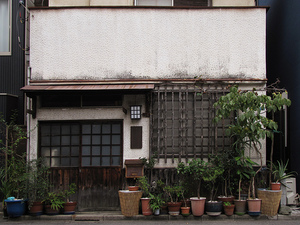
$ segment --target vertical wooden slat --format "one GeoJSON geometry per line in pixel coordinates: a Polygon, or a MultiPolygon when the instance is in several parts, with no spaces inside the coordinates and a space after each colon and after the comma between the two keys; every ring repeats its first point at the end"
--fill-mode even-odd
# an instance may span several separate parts
{"type": "Polygon", "coordinates": [[[173,136],[172,141],[172,155],[174,155],[175,149],[174,150],[175,146],[175,112],[174,97],[174,86],[172,86],[172,94],[171,92],[172,98],[171,96],[172,100],[172,138],[173,136]]]}
{"type": "MultiPolygon", "coordinates": [[[[180,142],[179,150],[180,148],[179,155],[179,162],[181,162],[182,151],[183,145],[183,117],[182,119],[183,115],[183,108],[182,103],[183,105],[182,100],[183,102],[182,97],[181,87],[180,85],[179,92],[179,116],[180,114],[179,123],[180,121],[179,126],[180,124],[179,129],[179,144],[180,142]]],[[[173,155],[172,162],[174,162],[174,157],[173,155]]]]}
{"type": "Polygon", "coordinates": [[[209,122],[211,118],[210,116],[211,114],[211,95],[210,84],[208,87],[209,90],[208,95],[208,154],[209,154],[213,153],[211,151],[211,131],[212,133],[211,128],[211,123],[209,122]]]}
{"type": "Polygon", "coordinates": [[[188,99],[188,86],[186,86],[185,99],[185,153],[186,163],[188,160],[188,122],[189,118],[188,113],[189,109],[188,104],[189,97],[188,99]]]}
{"type": "Polygon", "coordinates": [[[204,95],[203,97],[204,93],[203,91],[201,98],[201,111],[200,109],[201,117],[201,125],[200,123],[201,129],[201,159],[205,158],[204,157],[204,95]]]}
{"type": "Polygon", "coordinates": [[[196,158],[196,141],[197,137],[196,130],[196,112],[197,114],[196,105],[197,107],[196,103],[196,100],[197,94],[195,86],[194,85],[193,101],[193,129],[192,127],[193,131],[192,133],[193,135],[193,158],[196,158]]]}
{"type": "Polygon", "coordinates": [[[165,159],[165,163],[167,163],[167,141],[168,137],[167,133],[168,135],[167,119],[167,109],[168,111],[167,104],[167,85],[165,86],[164,99],[165,97],[164,106],[164,138],[163,136],[164,140],[164,145],[165,159]]]}
{"type": "MultiPolygon", "coordinates": [[[[158,88],[158,91],[157,96],[158,94],[157,102],[158,106],[157,115],[157,147],[158,155],[160,155],[161,154],[160,141],[161,136],[160,131],[161,128],[160,123],[160,109],[161,111],[160,102],[160,91],[158,88]]],[[[159,163],[159,159],[158,157],[158,161],[159,163]]]]}

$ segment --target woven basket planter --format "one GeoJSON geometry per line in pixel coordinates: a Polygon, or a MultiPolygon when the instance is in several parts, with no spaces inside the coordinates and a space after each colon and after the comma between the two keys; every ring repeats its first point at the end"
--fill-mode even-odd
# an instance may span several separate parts
{"type": "Polygon", "coordinates": [[[131,217],[139,214],[139,205],[140,199],[142,196],[142,192],[140,191],[135,191],[121,190],[118,192],[119,196],[121,209],[122,214],[127,217],[131,217]]]}
{"type": "Polygon", "coordinates": [[[277,215],[280,203],[282,191],[281,190],[277,191],[273,190],[258,190],[258,199],[259,197],[262,201],[262,204],[261,213],[269,216],[273,216],[277,215]]]}

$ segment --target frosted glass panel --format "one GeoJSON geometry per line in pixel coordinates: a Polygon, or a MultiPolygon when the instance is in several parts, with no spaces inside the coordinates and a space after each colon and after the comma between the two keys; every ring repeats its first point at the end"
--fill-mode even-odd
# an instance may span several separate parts
{"type": "Polygon", "coordinates": [[[102,133],[106,134],[111,133],[111,125],[109,124],[105,124],[103,125],[102,126],[102,133]]]}
{"type": "Polygon", "coordinates": [[[68,125],[63,125],[62,128],[62,134],[70,134],[70,126],[68,125]]]}
{"type": "Polygon", "coordinates": [[[100,166],[100,157],[93,157],[92,160],[92,166],[100,166]]]}
{"type": "Polygon", "coordinates": [[[85,134],[90,134],[91,132],[91,125],[82,125],[82,133],[85,134]]]}
{"type": "Polygon", "coordinates": [[[102,144],[111,144],[110,137],[112,136],[108,135],[102,135],[102,144]]]}
{"type": "Polygon", "coordinates": [[[70,136],[62,136],[61,142],[62,140],[62,145],[70,145],[70,136]]]}
{"type": "Polygon", "coordinates": [[[71,128],[71,133],[74,134],[79,134],[80,133],[80,129],[79,125],[72,125],[71,128]]]}
{"type": "Polygon", "coordinates": [[[42,157],[49,156],[50,156],[50,148],[48,147],[42,147],[41,150],[41,155],[42,157]]]}
{"type": "Polygon", "coordinates": [[[91,139],[90,135],[83,135],[82,138],[82,143],[83,145],[87,145],[91,144],[91,142],[90,137],[91,139]]]}
{"type": "Polygon", "coordinates": [[[58,125],[54,125],[56,126],[52,126],[52,131],[51,129],[52,135],[60,135],[60,126],[58,125]]]}
{"type": "Polygon", "coordinates": [[[52,145],[60,145],[60,136],[54,136],[56,137],[52,137],[51,142],[52,145]]]}
{"type": "Polygon", "coordinates": [[[59,156],[60,154],[60,148],[58,147],[54,148],[52,148],[52,156],[59,156]]]}
{"type": "Polygon", "coordinates": [[[172,6],[172,0],[136,0],[136,5],[141,6],[172,6]]]}
{"type": "Polygon", "coordinates": [[[116,166],[120,165],[120,157],[112,157],[112,166],[116,166]]]}
{"type": "Polygon", "coordinates": [[[102,166],[109,166],[110,164],[110,157],[102,157],[102,166]]]}
{"type": "Polygon", "coordinates": [[[90,157],[82,157],[82,166],[90,166],[90,157]]]}
{"type": "Polygon", "coordinates": [[[93,146],[92,149],[92,155],[100,155],[100,146],[93,146]]]}
{"type": "Polygon", "coordinates": [[[121,125],[119,124],[113,124],[112,127],[112,133],[120,133],[121,125]]]}
{"type": "Polygon", "coordinates": [[[83,146],[82,149],[82,155],[90,155],[90,146],[83,146]]]}
{"type": "Polygon", "coordinates": [[[70,159],[68,158],[62,158],[61,161],[61,166],[70,166],[70,159]]]}
{"type": "Polygon", "coordinates": [[[120,135],[112,135],[112,144],[120,144],[120,135]]]}
{"type": "Polygon", "coordinates": [[[103,146],[102,149],[102,155],[110,155],[110,146],[103,146]]]}
{"type": "Polygon", "coordinates": [[[42,136],[47,135],[51,134],[50,133],[50,126],[42,126],[41,131],[42,136]]]}
{"type": "Polygon", "coordinates": [[[80,142],[79,141],[80,137],[79,139],[79,136],[72,136],[71,139],[71,145],[79,145],[80,142]]]}
{"type": "Polygon", "coordinates": [[[95,145],[99,145],[100,143],[100,136],[98,135],[93,135],[92,138],[92,144],[95,145]]]}
{"type": "Polygon", "coordinates": [[[79,156],[79,147],[71,147],[71,156],[79,156]]]}
{"type": "Polygon", "coordinates": [[[43,146],[51,145],[50,144],[50,137],[42,137],[41,144],[43,146]]]}
{"type": "Polygon", "coordinates": [[[52,158],[51,163],[51,167],[56,167],[60,166],[60,162],[58,161],[61,159],[57,158],[52,158]]]}
{"type": "Polygon", "coordinates": [[[120,146],[112,146],[112,155],[120,155],[120,146]]]}
{"type": "Polygon", "coordinates": [[[95,134],[100,134],[101,130],[101,125],[93,125],[92,128],[92,133],[95,134]]]}
{"type": "Polygon", "coordinates": [[[79,159],[76,157],[77,158],[73,157],[71,159],[71,166],[79,166],[79,159]]]}
{"type": "Polygon", "coordinates": [[[62,147],[61,150],[61,155],[64,156],[69,156],[70,154],[70,148],[68,147],[62,147]]]}
{"type": "Polygon", "coordinates": [[[50,158],[45,158],[44,161],[46,167],[50,167],[50,158]]]}

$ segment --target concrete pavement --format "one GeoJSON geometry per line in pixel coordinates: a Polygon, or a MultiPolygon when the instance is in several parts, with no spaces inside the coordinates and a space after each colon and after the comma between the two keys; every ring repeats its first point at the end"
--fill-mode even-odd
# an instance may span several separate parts
{"type": "Polygon", "coordinates": [[[132,217],[126,217],[120,213],[122,211],[105,211],[83,212],[77,212],[73,215],[61,215],[63,214],[55,215],[45,215],[35,216],[25,215],[19,218],[15,218],[3,219],[3,213],[0,214],[0,221],[13,220],[42,220],[73,221],[119,221],[123,220],[127,221],[134,220],[155,220],[174,221],[178,220],[193,221],[213,221],[224,220],[229,221],[252,220],[300,220],[300,207],[293,207],[290,215],[278,215],[271,217],[265,215],[255,216],[250,216],[247,214],[241,216],[237,215],[227,216],[223,214],[219,216],[215,217],[208,216],[206,214],[200,217],[195,217],[191,215],[187,217],[183,217],[182,215],[177,216],[173,216],[166,214],[162,214],[158,216],[150,215],[152,216],[145,216],[140,214],[132,217]]]}

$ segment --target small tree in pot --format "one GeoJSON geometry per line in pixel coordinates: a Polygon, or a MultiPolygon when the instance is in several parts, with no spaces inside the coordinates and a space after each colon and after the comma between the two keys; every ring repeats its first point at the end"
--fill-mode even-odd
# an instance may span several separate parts
{"type": "Polygon", "coordinates": [[[197,197],[192,197],[190,198],[192,207],[192,212],[194,216],[202,216],[204,213],[205,202],[206,198],[205,197],[201,197],[200,190],[201,192],[201,184],[203,180],[204,173],[206,172],[206,162],[200,159],[194,159],[190,161],[189,161],[187,165],[186,165],[182,162],[178,164],[177,170],[178,174],[182,176],[183,182],[191,185],[193,190],[197,190],[197,197]]]}

